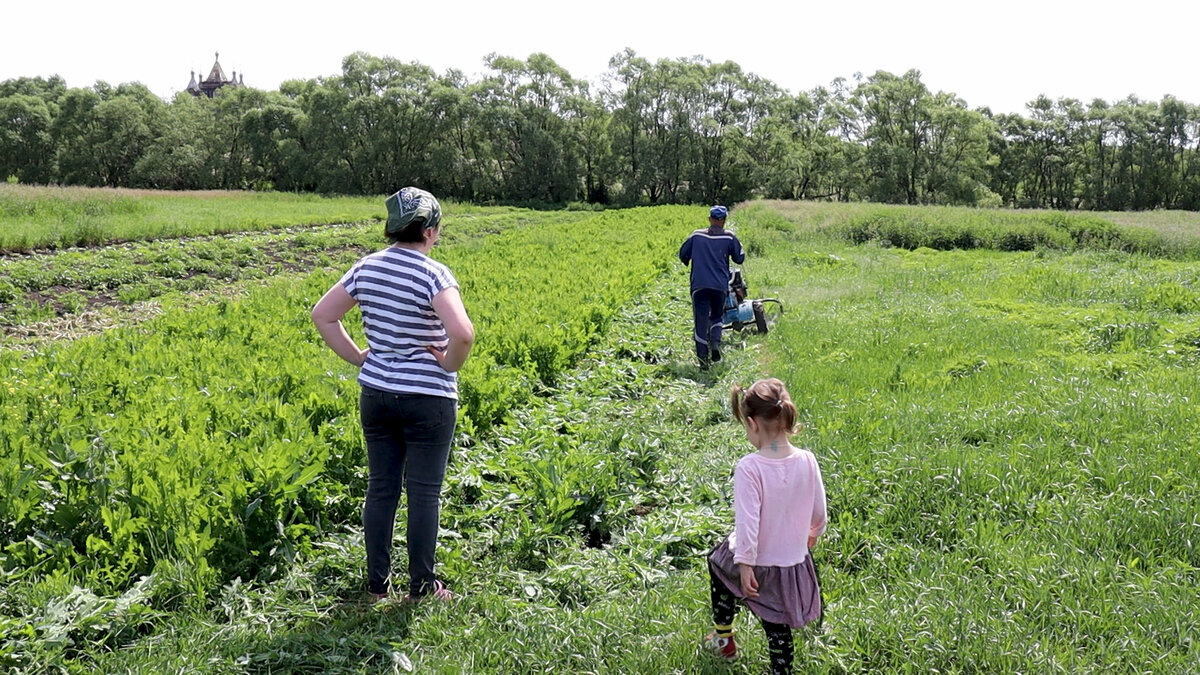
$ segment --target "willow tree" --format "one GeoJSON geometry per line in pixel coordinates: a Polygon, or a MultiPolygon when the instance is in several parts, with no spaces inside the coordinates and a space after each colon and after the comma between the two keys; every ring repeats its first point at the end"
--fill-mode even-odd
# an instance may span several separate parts
{"type": "Polygon", "coordinates": [[[860,83],[854,93],[854,104],[858,112],[859,138],[865,149],[864,180],[866,197],[873,201],[908,203],[972,203],[984,188],[990,121],[980,112],[968,110],[964,101],[949,93],[932,94],[921,81],[919,71],[911,70],[900,77],[881,70],[860,83]]]}
{"type": "Polygon", "coordinates": [[[50,133],[52,114],[45,100],[24,93],[0,97],[0,180],[13,176],[26,183],[45,183],[50,181],[54,171],[53,140],[50,133]]]}
{"type": "Polygon", "coordinates": [[[164,110],[158,124],[158,133],[134,166],[131,180],[135,186],[159,189],[212,189],[220,186],[213,167],[215,150],[211,141],[215,132],[213,108],[207,98],[197,98],[181,92],[164,110]]]}
{"type": "Polygon", "coordinates": [[[495,198],[510,201],[552,203],[574,200],[580,196],[578,135],[573,130],[580,110],[574,100],[585,93],[583,85],[549,57],[539,53],[524,60],[492,54],[486,60],[491,71],[472,90],[478,113],[477,121],[486,143],[486,158],[495,179],[493,186],[495,198]]]}

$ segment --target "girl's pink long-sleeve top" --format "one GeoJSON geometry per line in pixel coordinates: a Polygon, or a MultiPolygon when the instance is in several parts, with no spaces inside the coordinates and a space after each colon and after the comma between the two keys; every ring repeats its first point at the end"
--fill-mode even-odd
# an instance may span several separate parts
{"type": "Polygon", "coordinates": [[[735,562],[748,565],[789,567],[803,562],[808,554],[808,537],[823,534],[826,526],[826,503],[822,478],[814,454],[807,450],[800,450],[786,458],[768,458],[757,453],[747,454],[737,463],[734,480],[735,531],[731,541],[735,562]]]}

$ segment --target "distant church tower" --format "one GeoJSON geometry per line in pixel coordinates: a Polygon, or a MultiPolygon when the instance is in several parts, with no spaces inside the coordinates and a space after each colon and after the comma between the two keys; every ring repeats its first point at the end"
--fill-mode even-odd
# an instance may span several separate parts
{"type": "Polygon", "coordinates": [[[219,51],[215,56],[215,61],[206,79],[197,84],[194,70],[192,71],[191,80],[185,91],[197,97],[202,96],[213,98],[217,90],[225,86],[234,88],[244,86],[244,83],[234,70],[232,78],[227,80],[224,72],[219,62],[219,51]]]}

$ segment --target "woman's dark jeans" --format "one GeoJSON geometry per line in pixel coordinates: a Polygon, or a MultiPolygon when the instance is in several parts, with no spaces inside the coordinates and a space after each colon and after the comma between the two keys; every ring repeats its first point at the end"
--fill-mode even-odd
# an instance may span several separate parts
{"type": "Polygon", "coordinates": [[[367,558],[368,590],[374,594],[390,591],[391,551],[396,513],[403,480],[408,502],[406,534],[409,563],[409,593],[418,597],[433,590],[436,540],[439,527],[440,495],[455,427],[456,401],[446,397],[390,393],[363,385],[360,397],[360,414],[368,455],[369,479],[363,512],[363,524],[367,558]]]}

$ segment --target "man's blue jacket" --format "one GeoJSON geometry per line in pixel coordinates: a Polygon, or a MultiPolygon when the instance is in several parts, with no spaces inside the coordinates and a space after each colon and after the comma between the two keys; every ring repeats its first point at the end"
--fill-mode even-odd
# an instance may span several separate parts
{"type": "Polygon", "coordinates": [[[686,265],[691,263],[690,283],[691,293],[704,288],[727,291],[730,278],[729,260],[739,264],[744,263],[745,255],[740,242],[734,234],[718,226],[695,230],[683,243],[679,252],[679,258],[686,265]]]}

